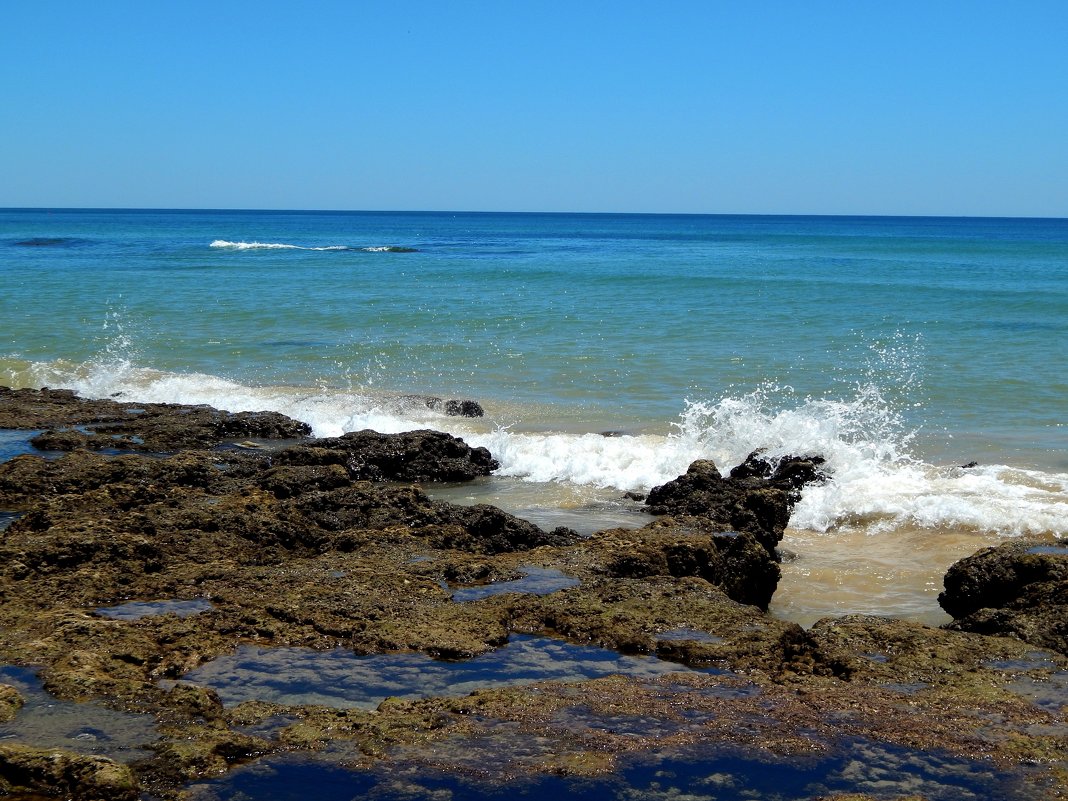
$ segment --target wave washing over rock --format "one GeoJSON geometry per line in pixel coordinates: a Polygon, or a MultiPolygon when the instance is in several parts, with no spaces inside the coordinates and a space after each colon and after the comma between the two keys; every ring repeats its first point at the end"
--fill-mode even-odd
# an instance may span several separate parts
{"type": "Polygon", "coordinates": [[[876,386],[861,386],[846,400],[796,399],[788,388],[768,386],[747,395],[709,402],[688,402],[666,433],[603,434],[513,430],[490,408],[481,424],[445,419],[435,404],[412,403],[408,396],[392,397],[324,388],[254,387],[212,375],[168,373],[137,367],[123,360],[73,366],[24,363],[19,372],[28,385],[68,386],[88,397],[109,397],[165,403],[207,404],[232,411],[272,410],[307,423],[317,436],[335,436],[368,428],[390,434],[433,426],[493,451],[500,465],[495,475],[536,483],[559,483],[622,491],[645,491],[684,472],[693,460],[708,459],[729,470],[757,449],[772,459],[799,453],[823,454],[831,481],[805,491],[791,518],[791,527],[821,532],[858,528],[879,534],[903,527],[932,529],[950,527],[1009,536],[1032,535],[1068,536],[1068,474],[992,464],[936,465],[914,456],[910,445],[914,436],[876,386]]]}

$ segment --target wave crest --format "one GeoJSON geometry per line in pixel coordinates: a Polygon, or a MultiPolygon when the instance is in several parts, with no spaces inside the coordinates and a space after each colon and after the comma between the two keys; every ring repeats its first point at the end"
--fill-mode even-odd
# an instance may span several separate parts
{"type": "Polygon", "coordinates": [[[612,436],[551,432],[517,432],[501,426],[491,431],[493,409],[483,421],[451,417],[360,392],[326,388],[254,387],[216,376],[165,372],[135,366],[126,355],[111,351],[81,364],[0,360],[0,373],[11,386],[68,387],[87,397],[111,397],[128,401],[206,404],[233,411],[270,410],[310,423],[316,436],[332,436],[369,427],[387,433],[431,427],[465,438],[471,445],[488,447],[502,465],[497,475],[535,482],[557,482],[620,491],[645,490],[681,475],[694,459],[713,459],[724,473],[759,448],[771,459],[789,454],[825,456],[829,482],[807,487],[793,511],[791,526],[816,532],[855,530],[877,533],[903,528],[935,530],[948,527],[993,532],[1003,536],[1050,534],[1068,536],[1068,474],[989,465],[969,468],[933,465],[909,452],[913,436],[876,386],[858,386],[853,397],[837,399],[795,398],[787,388],[768,386],[749,394],[686,404],[671,433],[612,436]]]}
{"type": "Polygon", "coordinates": [[[290,250],[313,251],[348,251],[402,253],[408,253],[419,252],[414,248],[390,245],[386,246],[371,246],[357,247],[345,245],[313,246],[306,246],[284,243],[267,243],[255,241],[251,242],[216,239],[208,245],[213,248],[239,251],[256,250],[290,250]]]}

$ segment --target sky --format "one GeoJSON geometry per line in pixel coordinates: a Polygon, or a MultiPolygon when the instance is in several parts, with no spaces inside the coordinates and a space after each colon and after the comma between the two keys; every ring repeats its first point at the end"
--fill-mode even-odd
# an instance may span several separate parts
{"type": "Polygon", "coordinates": [[[913,214],[1068,217],[1068,0],[839,0],[648,1],[552,0],[227,1],[8,0],[0,5],[0,207],[238,208],[816,214],[913,214]]]}

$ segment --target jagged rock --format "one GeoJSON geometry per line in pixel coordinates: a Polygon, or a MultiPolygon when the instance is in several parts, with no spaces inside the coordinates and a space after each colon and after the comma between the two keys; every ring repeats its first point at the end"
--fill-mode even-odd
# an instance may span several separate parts
{"type": "Polygon", "coordinates": [[[488,474],[499,466],[486,448],[470,448],[463,440],[442,432],[424,430],[395,434],[383,434],[369,430],[346,433],[338,438],[319,439],[282,450],[275,455],[274,462],[280,465],[343,465],[351,477],[358,480],[419,482],[426,481],[466,481],[488,474]]]}
{"type": "Polygon", "coordinates": [[[1013,636],[1032,644],[1068,653],[1068,544],[1022,541],[985,549],[952,565],[944,578],[945,589],[939,596],[939,603],[955,619],[950,627],[962,631],[1013,636]]]}
{"type": "Polygon", "coordinates": [[[653,514],[684,515],[707,518],[729,530],[749,532],[773,555],[789,520],[791,507],[799,496],[799,489],[806,483],[823,479],[818,467],[824,460],[819,457],[786,457],[774,466],[754,453],[732,471],[730,477],[724,478],[711,460],[697,460],[691,464],[686,474],[651,490],[645,502],[653,514]]]}
{"type": "Polygon", "coordinates": [[[759,450],[749,454],[743,462],[732,469],[729,477],[733,479],[745,479],[754,478],[763,479],[766,484],[795,494],[805,485],[811,483],[822,483],[827,477],[820,467],[826,462],[822,456],[785,456],[773,462],[762,456],[759,450]]]}
{"type": "Polygon", "coordinates": [[[766,610],[780,578],[780,569],[773,556],[748,532],[701,531],[700,520],[693,520],[689,526],[686,519],[663,518],[639,530],[623,529],[601,532],[591,538],[589,546],[599,548],[603,554],[605,575],[623,578],[640,578],[653,576],[698,577],[722,589],[729,598],[740,603],[753,605],[766,610]]]}

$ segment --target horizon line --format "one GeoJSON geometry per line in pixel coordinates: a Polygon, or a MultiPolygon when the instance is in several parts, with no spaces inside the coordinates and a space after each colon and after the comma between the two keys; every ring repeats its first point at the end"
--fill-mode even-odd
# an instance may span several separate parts
{"type": "Polygon", "coordinates": [[[363,209],[226,207],[82,206],[0,206],[0,211],[75,212],[211,212],[268,213],[335,214],[466,214],[477,215],[610,216],[743,217],[809,217],[854,218],[931,219],[969,219],[1068,220],[1068,217],[1019,214],[925,214],[855,213],[741,212],[646,212],[624,211],[544,211],[449,209],[363,209]]]}

